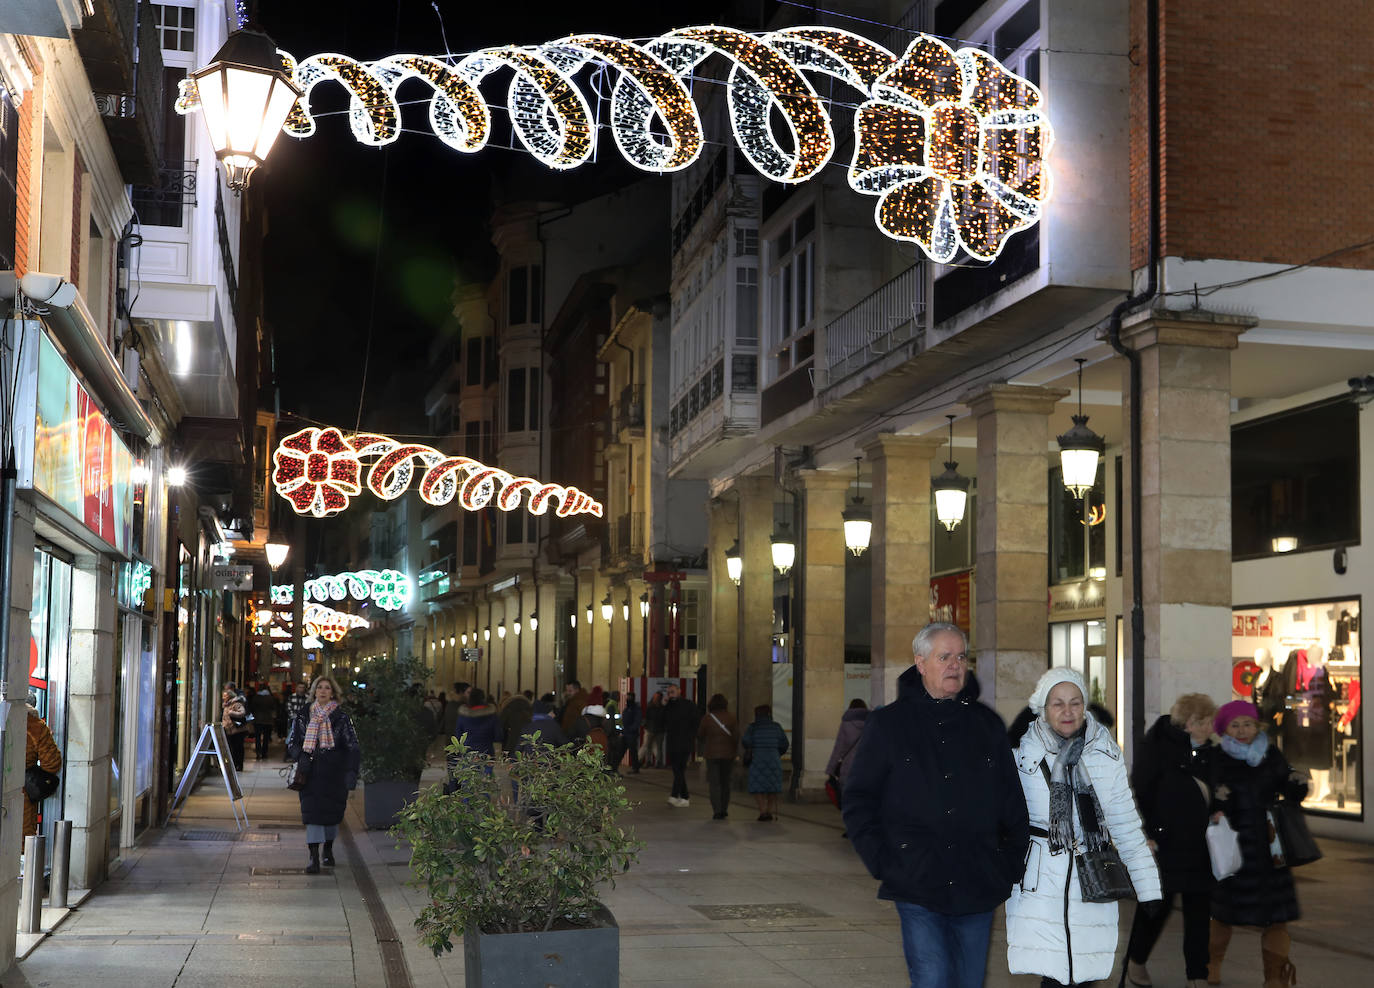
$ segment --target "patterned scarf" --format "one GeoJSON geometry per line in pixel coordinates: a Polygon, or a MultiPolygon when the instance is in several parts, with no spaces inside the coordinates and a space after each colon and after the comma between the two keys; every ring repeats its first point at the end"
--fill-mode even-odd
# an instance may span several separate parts
{"type": "Polygon", "coordinates": [[[1052,853],[1075,846],[1073,808],[1076,803],[1082,832],[1078,850],[1098,850],[1105,842],[1099,824],[1100,814],[1094,789],[1081,760],[1086,737],[1086,724],[1072,737],[1063,739],[1043,722],[1038,725],[1048,752],[1056,755],[1050,774],[1050,812],[1049,841],[1052,853]]]}
{"type": "Polygon", "coordinates": [[[337,701],[332,701],[322,705],[317,702],[311,706],[309,723],[307,727],[302,749],[309,754],[318,750],[331,750],[336,746],[330,722],[330,715],[338,706],[337,701]]]}

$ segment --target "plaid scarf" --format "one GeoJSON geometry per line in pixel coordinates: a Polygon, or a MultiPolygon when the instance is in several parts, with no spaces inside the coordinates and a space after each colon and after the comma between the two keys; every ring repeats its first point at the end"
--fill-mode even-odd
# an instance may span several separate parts
{"type": "Polygon", "coordinates": [[[336,747],[329,716],[338,706],[338,702],[332,700],[323,706],[317,702],[312,705],[310,712],[310,718],[306,731],[302,749],[306,752],[311,753],[317,750],[330,750],[336,747]]]}

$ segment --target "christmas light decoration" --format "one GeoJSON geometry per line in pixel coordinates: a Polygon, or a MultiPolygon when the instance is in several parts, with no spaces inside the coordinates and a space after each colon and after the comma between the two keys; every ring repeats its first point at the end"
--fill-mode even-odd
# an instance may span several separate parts
{"type": "MultiPolygon", "coordinates": [[[[348,597],[360,601],[372,601],[384,610],[401,610],[407,605],[411,592],[410,582],[404,574],[392,569],[351,571],[304,581],[305,598],[323,603],[343,601],[348,597]]],[[[291,604],[294,597],[294,588],[291,584],[273,585],[271,592],[273,602],[279,604],[291,604]]]]}
{"type": "Polygon", "coordinates": [[[561,518],[584,512],[601,518],[603,505],[578,489],[512,475],[466,456],[451,456],[426,445],[401,443],[386,436],[362,433],[345,438],[338,429],[307,427],[283,439],[275,451],[273,481],[278,493],[290,502],[297,513],[325,517],[346,509],[351,497],[361,493],[360,477],[364,460],[372,460],[366,475],[366,488],[382,500],[393,500],[410,488],[417,460],[424,471],[417,486],[423,501],[439,507],[456,498],[464,509],[474,511],[493,505],[507,513],[523,505],[534,515],[544,515],[553,499],[559,503],[555,513],[561,518]]]}
{"type": "MultiPolygon", "coordinates": [[[[848,180],[856,191],[879,196],[874,219],[887,236],[915,243],[934,261],[949,263],[960,249],[983,261],[997,257],[1010,235],[1039,221],[1049,175],[1043,165],[1051,134],[1039,90],[978,48],[952,49],[933,36],[919,34],[901,57],[856,34],[829,27],[796,27],[757,34],[711,25],[682,28],[643,43],[583,33],[533,46],[498,46],[448,60],[405,53],[366,63],[332,52],[299,60],[279,50],[283,71],[301,93],[281,128],[292,137],[307,138],[317,129],[309,98],[319,83],[339,83],[349,94],[348,124],[357,140],[372,147],[393,143],[401,133],[400,85],[416,80],[433,90],[427,107],[431,129],[444,144],[465,154],[483,150],[493,134],[491,110],[480,88],[496,75],[509,72],[506,107],[516,140],[551,169],[572,169],[594,157],[599,126],[606,126],[623,156],[639,169],[662,173],[686,168],[698,160],[705,141],[700,113],[683,79],[698,80],[701,63],[716,57],[732,62],[725,76],[727,110],[735,142],[756,170],[776,182],[799,183],[816,175],[831,158],[837,144],[826,104],[805,73],[827,75],[858,91],[863,100],[854,116],[856,142],[848,180]],[[609,101],[609,124],[600,121],[602,99],[609,101]],[[789,135],[780,141],[774,129],[785,125],[789,135]]],[[[340,455],[335,436],[301,455],[325,454],[295,479],[293,503],[319,517],[342,509],[357,478],[330,458],[340,455]]],[[[176,109],[187,114],[201,105],[194,78],[182,82],[176,109]]]]}

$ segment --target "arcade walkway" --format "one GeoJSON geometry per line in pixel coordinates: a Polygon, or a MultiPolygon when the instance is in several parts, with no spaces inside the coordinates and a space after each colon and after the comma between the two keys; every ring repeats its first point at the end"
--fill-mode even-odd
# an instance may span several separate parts
{"type": "MultiPolygon", "coordinates": [[[[123,861],[114,874],[2,980],[6,988],[99,984],[104,988],[280,987],[284,985],[352,985],[380,988],[463,985],[461,951],[438,960],[415,942],[411,929],[418,894],[405,886],[406,856],[385,833],[364,831],[356,794],[333,874],[305,876],[303,837],[294,795],[284,790],[275,762],[253,763],[242,776],[253,830],[237,839],[222,788],[207,784],[190,799],[178,825],[152,835],[123,861]]],[[[701,783],[689,809],[667,806],[667,772],[650,770],[626,780],[636,805],[630,822],[649,844],[640,862],[605,898],[621,924],[621,985],[659,988],[733,983],[758,988],[790,986],[897,986],[904,983],[899,931],[891,906],[874,899],[875,886],[841,836],[838,818],[830,806],[784,806],[780,823],[760,824],[741,793],[728,821],[713,822],[701,783]]],[[[1374,847],[1325,841],[1326,859],[1297,872],[1306,918],[1293,928],[1293,956],[1303,985],[1360,984],[1374,959],[1366,922],[1374,912],[1374,847]]],[[[1227,984],[1260,984],[1258,936],[1238,930],[1228,959],[1227,984]]],[[[1180,930],[1171,922],[1151,969],[1157,986],[1183,983],[1180,930]]],[[[996,988],[1034,988],[1036,978],[1007,976],[1000,918],[995,928],[987,984],[996,988]]]]}

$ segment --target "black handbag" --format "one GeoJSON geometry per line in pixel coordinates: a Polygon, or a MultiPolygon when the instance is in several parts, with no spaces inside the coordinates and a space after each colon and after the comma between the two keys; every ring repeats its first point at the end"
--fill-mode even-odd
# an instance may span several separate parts
{"type": "Polygon", "coordinates": [[[1280,800],[1275,805],[1272,811],[1285,860],[1289,867],[1301,866],[1318,860],[1323,856],[1309,829],[1303,812],[1299,806],[1287,800],[1280,800]]]}
{"type": "Polygon", "coordinates": [[[1092,903],[1106,903],[1136,897],[1128,871],[1114,845],[1107,843],[1096,850],[1079,852],[1075,857],[1082,901],[1092,903]]]}
{"type": "Polygon", "coordinates": [[[304,790],[308,782],[310,770],[310,759],[308,755],[302,755],[298,760],[282,769],[286,779],[286,785],[289,790],[298,791],[304,790]]]}
{"type": "Polygon", "coordinates": [[[53,795],[59,787],[60,778],[57,774],[49,772],[37,765],[27,767],[25,774],[24,791],[32,803],[40,803],[45,799],[53,795]]]}

